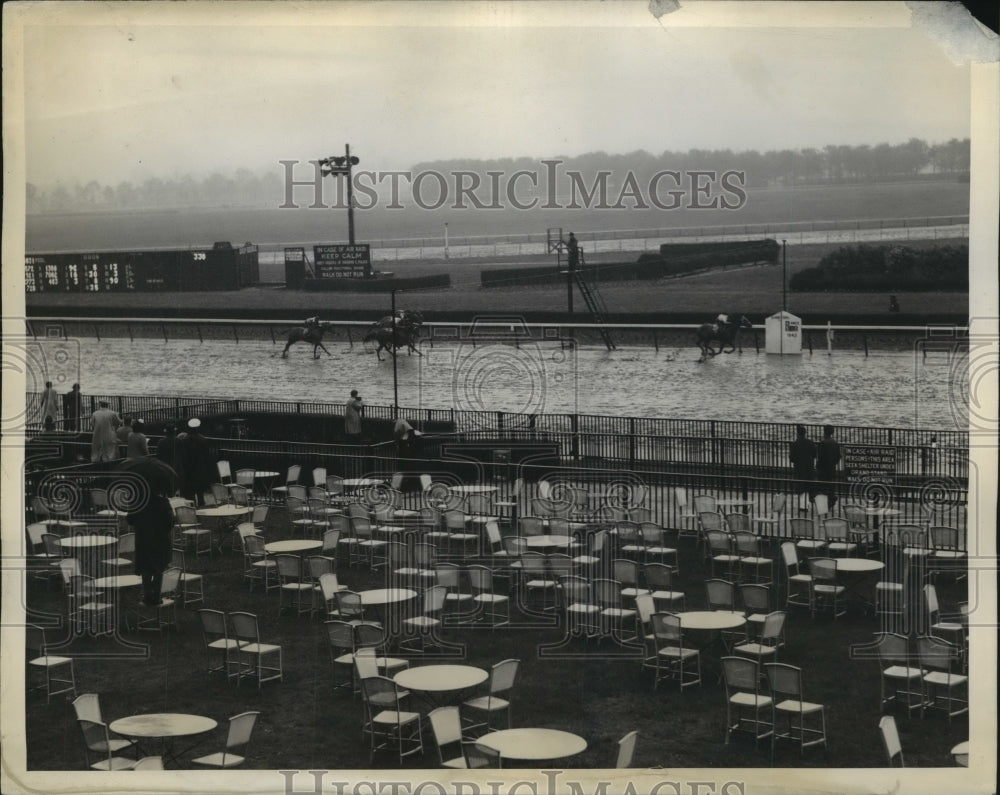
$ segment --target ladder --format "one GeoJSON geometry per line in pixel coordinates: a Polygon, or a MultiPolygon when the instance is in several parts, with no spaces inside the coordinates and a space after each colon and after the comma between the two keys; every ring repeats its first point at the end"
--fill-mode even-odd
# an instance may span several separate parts
{"type": "Polygon", "coordinates": [[[605,325],[607,310],[603,299],[596,287],[587,282],[583,272],[585,259],[582,248],[579,253],[579,265],[572,273],[591,315],[594,323],[599,324],[598,330],[606,346],[609,351],[616,350],[610,331],[605,325]]]}

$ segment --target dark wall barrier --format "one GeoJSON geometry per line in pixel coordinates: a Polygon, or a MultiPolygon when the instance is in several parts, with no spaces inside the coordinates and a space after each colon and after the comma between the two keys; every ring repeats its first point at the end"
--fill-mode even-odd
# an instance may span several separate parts
{"type": "MultiPolygon", "coordinates": [[[[450,288],[451,284],[450,274],[437,274],[423,277],[401,278],[379,278],[363,279],[343,278],[321,279],[306,278],[302,280],[302,289],[309,291],[381,292],[390,292],[394,290],[440,288],[450,288]]],[[[294,286],[289,282],[288,287],[294,286]]]]}
{"type": "MultiPolygon", "coordinates": [[[[634,262],[593,264],[582,267],[580,271],[589,281],[606,281],[656,279],[711,269],[750,264],[776,263],[780,248],[776,240],[766,240],[704,243],[662,244],[659,254],[645,253],[634,262]]],[[[481,287],[496,287],[561,283],[565,279],[564,275],[551,267],[525,267],[481,271],[481,287]]]]}

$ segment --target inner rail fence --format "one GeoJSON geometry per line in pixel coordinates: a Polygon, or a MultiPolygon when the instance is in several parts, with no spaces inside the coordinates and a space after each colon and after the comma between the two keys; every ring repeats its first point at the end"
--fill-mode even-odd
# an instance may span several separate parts
{"type": "MultiPolygon", "coordinates": [[[[528,322],[516,318],[462,322],[424,322],[418,346],[453,345],[511,345],[517,347],[533,345],[602,345],[600,330],[610,331],[619,345],[651,346],[655,350],[685,348],[695,349],[695,333],[701,324],[651,323],[528,322]]],[[[274,347],[283,346],[291,330],[301,324],[287,320],[193,318],[105,317],[86,318],[55,316],[35,316],[25,321],[26,338],[38,343],[79,338],[179,341],[270,342],[274,347]]],[[[925,361],[930,357],[947,360],[963,355],[969,346],[968,327],[951,324],[901,325],[826,325],[802,324],[802,355],[823,354],[837,350],[863,351],[867,357],[870,350],[912,351],[916,360],[925,361]]],[[[364,346],[364,335],[380,317],[367,319],[325,321],[324,342],[364,346]]],[[[765,346],[764,326],[758,323],[738,336],[736,343],[739,352],[763,353],[765,346]]]]}
{"type": "MultiPolygon", "coordinates": [[[[949,239],[968,237],[969,215],[954,216],[930,216],[899,219],[858,219],[635,229],[618,230],[578,231],[577,236],[589,254],[646,251],[658,251],[661,243],[681,239],[687,242],[722,242],[752,238],[777,238],[796,244],[839,243],[843,244],[906,240],[949,239]]],[[[549,255],[547,233],[479,236],[449,236],[447,242],[443,236],[370,240],[372,260],[378,262],[418,259],[438,259],[549,255]]],[[[265,243],[259,245],[259,263],[266,267],[284,266],[284,247],[294,245],[308,248],[325,241],[306,241],[293,244],[276,245],[265,243]]]]}

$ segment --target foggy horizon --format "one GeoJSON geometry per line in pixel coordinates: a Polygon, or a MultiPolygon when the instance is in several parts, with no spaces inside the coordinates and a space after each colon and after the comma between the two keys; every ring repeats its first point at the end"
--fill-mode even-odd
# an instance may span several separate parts
{"type": "Polygon", "coordinates": [[[257,174],[277,167],[278,160],[307,160],[342,154],[346,142],[361,159],[360,169],[401,170],[436,161],[496,159],[495,152],[520,152],[511,158],[577,157],[602,151],[627,153],[702,150],[760,151],[901,143],[914,137],[933,143],[970,136],[970,70],[967,63],[956,65],[938,42],[915,27],[906,8],[843,8],[833,17],[797,4],[768,27],[712,27],[715,3],[692,4],[656,20],[643,2],[499,6],[502,17],[468,4],[420,4],[420,10],[319,3],[291,9],[235,6],[227,18],[191,14],[184,4],[164,8],[139,4],[107,13],[89,3],[84,14],[60,13],[24,29],[24,120],[26,181],[39,186],[95,180],[108,184],[248,170],[257,174]]]}

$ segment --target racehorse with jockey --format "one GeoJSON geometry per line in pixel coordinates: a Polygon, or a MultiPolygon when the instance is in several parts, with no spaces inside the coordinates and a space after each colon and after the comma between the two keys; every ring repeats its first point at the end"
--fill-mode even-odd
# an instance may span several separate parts
{"type": "Polygon", "coordinates": [[[373,342],[378,343],[375,352],[381,362],[381,350],[388,350],[394,357],[398,348],[407,347],[408,354],[413,352],[422,355],[416,347],[422,323],[422,315],[418,312],[410,310],[397,310],[394,316],[385,316],[371,327],[364,338],[364,343],[373,342]]]}
{"type": "Polygon", "coordinates": [[[696,333],[696,343],[701,351],[701,358],[697,361],[704,362],[708,357],[723,353],[732,353],[736,348],[739,332],[743,328],[751,328],[752,325],[745,315],[740,315],[738,322],[733,320],[732,315],[723,313],[718,315],[713,323],[701,324],[696,333]],[[713,348],[712,341],[717,341],[719,345],[718,350],[713,348]]]}
{"type": "Polygon", "coordinates": [[[313,359],[318,358],[318,350],[322,349],[327,355],[331,355],[322,342],[325,331],[329,330],[330,325],[322,322],[317,314],[306,319],[303,326],[294,328],[289,333],[285,347],[281,355],[283,359],[287,356],[288,350],[295,342],[305,342],[313,345],[313,359]]]}

